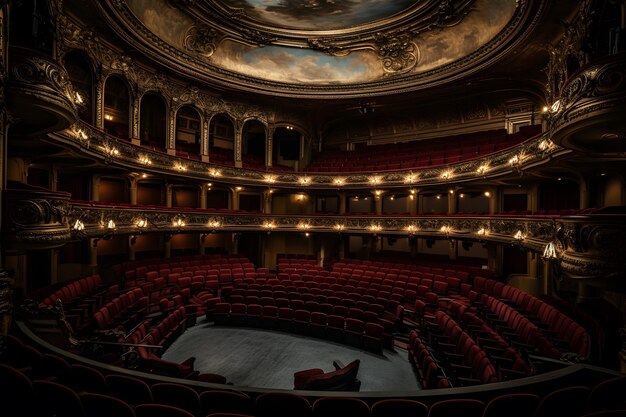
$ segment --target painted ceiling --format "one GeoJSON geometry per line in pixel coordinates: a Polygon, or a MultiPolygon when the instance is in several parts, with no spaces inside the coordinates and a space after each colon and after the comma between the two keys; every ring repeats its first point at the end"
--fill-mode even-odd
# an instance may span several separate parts
{"type": "Polygon", "coordinates": [[[417,85],[422,77],[431,77],[447,67],[456,70],[459,62],[471,63],[495,51],[504,38],[520,24],[524,0],[219,0],[127,0],[122,4],[112,7],[126,7],[129,13],[122,13],[124,26],[145,42],[152,42],[155,37],[206,72],[214,70],[220,77],[247,86],[275,84],[277,89],[286,88],[308,90],[357,87],[397,84],[406,88],[407,83],[417,85]]]}

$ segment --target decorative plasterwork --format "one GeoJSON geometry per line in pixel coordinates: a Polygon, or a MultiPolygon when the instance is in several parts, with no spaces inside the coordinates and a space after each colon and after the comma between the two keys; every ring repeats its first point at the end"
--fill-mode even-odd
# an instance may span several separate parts
{"type": "MultiPolygon", "coordinates": [[[[377,186],[394,187],[416,187],[424,185],[447,185],[501,176],[516,173],[523,174],[524,170],[547,162],[553,157],[571,152],[550,143],[545,135],[541,135],[515,147],[483,157],[464,162],[432,168],[366,173],[332,174],[284,172],[272,172],[272,187],[294,188],[341,189],[372,187],[372,177],[377,177],[377,186]]],[[[155,172],[174,175],[182,175],[177,168],[181,164],[185,166],[184,176],[205,181],[220,181],[236,184],[267,186],[267,171],[262,171],[222,166],[178,158],[164,153],[154,152],[107,135],[83,123],[79,123],[72,128],[50,136],[54,139],[74,147],[78,151],[100,159],[104,162],[139,171],[155,172]],[[141,156],[148,156],[152,163],[148,167],[141,162],[141,156]],[[117,151],[113,157],[108,150],[114,147],[117,151]]]]}
{"type": "Polygon", "coordinates": [[[301,48],[318,48],[330,55],[360,54],[368,51],[376,53],[381,64],[381,78],[373,81],[336,82],[339,78],[329,84],[305,84],[293,81],[280,82],[267,78],[259,78],[246,72],[238,72],[229,67],[215,65],[215,52],[210,59],[201,58],[169,44],[148,30],[133,14],[124,2],[97,2],[108,24],[120,33],[126,32],[129,43],[143,54],[167,65],[174,70],[186,73],[204,82],[210,82],[230,88],[284,96],[308,96],[318,98],[354,97],[394,92],[414,91],[440,82],[444,79],[449,81],[462,74],[466,75],[479,69],[503,53],[501,46],[508,43],[509,47],[517,43],[513,39],[523,37],[537,22],[543,10],[543,1],[520,0],[508,25],[490,41],[464,57],[449,63],[424,70],[412,71],[413,62],[419,62],[421,54],[415,37],[463,21],[458,16],[470,12],[473,1],[467,0],[463,2],[434,1],[428,3],[439,7],[427,9],[428,18],[423,20],[396,18],[397,25],[389,25],[368,27],[363,31],[350,29],[344,34],[335,33],[311,35],[311,33],[285,33],[281,30],[266,31],[258,27],[237,23],[246,17],[231,10],[221,14],[207,13],[208,8],[220,7],[214,2],[203,2],[197,7],[184,8],[191,18],[198,20],[209,17],[214,21],[206,23],[223,35],[224,42],[239,42],[246,45],[285,45],[301,48]],[[411,34],[410,42],[395,42],[376,45],[376,40],[381,34],[388,38],[394,34],[411,34]],[[384,73],[397,76],[384,77],[384,73]],[[242,27],[253,31],[241,31],[242,27]],[[288,41],[280,37],[289,36],[288,41]]]}
{"type": "Polygon", "coordinates": [[[188,29],[183,42],[184,46],[187,50],[201,54],[210,57],[214,52],[216,48],[216,42],[218,38],[218,34],[216,30],[205,24],[200,23],[188,29]]]}
{"type": "Polygon", "coordinates": [[[626,246],[623,216],[577,216],[560,218],[530,217],[517,218],[490,216],[448,217],[322,216],[298,216],[251,214],[226,214],[222,212],[214,212],[172,209],[153,210],[135,209],[119,209],[112,207],[73,205],[68,215],[70,224],[78,220],[84,224],[85,229],[73,232],[80,237],[104,237],[116,235],[134,235],[146,233],[200,233],[253,231],[266,230],[272,232],[302,232],[301,224],[306,224],[307,233],[365,234],[386,236],[468,240],[489,243],[510,244],[526,250],[542,253],[546,245],[551,242],[558,244],[560,264],[565,272],[576,277],[588,277],[615,274],[623,272],[626,246]]]}

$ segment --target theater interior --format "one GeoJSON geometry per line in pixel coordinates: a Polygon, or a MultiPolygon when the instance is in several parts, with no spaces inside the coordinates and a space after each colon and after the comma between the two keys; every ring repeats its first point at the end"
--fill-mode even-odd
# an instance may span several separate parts
{"type": "Polygon", "coordinates": [[[0,415],[9,417],[501,417],[626,417],[626,0],[2,0],[0,10],[0,415]]]}

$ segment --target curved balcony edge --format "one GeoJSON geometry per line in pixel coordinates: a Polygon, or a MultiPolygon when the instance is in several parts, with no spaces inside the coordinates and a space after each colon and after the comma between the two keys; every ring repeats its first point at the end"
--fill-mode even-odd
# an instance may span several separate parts
{"type": "Polygon", "coordinates": [[[226,181],[234,185],[254,185],[266,187],[293,189],[347,189],[377,187],[415,187],[445,185],[468,182],[480,179],[491,179],[513,173],[521,174],[525,170],[546,163],[552,159],[572,152],[554,144],[545,132],[516,146],[482,157],[463,162],[426,168],[418,168],[395,171],[344,173],[276,172],[221,166],[195,160],[185,159],[141,147],[111,136],[80,121],[70,129],[50,135],[52,140],[60,142],[104,163],[144,172],[183,176],[203,181],[226,181]]]}
{"type": "Polygon", "coordinates": [[[9,78],[6,88],[7,106],[12,119],[11,124],[12,133],[18,135],[27,135],[40,134],[65,129],[77,120],[77,113],[76,98],[67,72],[63,66],[50,57],[28,49],[17,47],[11,47],[9,54],[10,59],[9,78]]]}
{"type": "Polygon", "coordinates": [[[626,53],[620,53],[590,63],[568,79],[562,89],[557,101],[553,102],[549,123],[549,129],[552,141],[565,148],[596,155],[615,156],[622,156],[626,150],[625,133],[623,127],[623,116],[626,112],[626,53]]]}
{"type": "Polygon", "coordinates": [[[572,278],[611,277],[622,275],[626,269],[626,223],[623,215],[586,215],[555,217],[551,216],[531,216],[517,217],[461,215],[449,216],[346,216],[335,215],[313,216],[274,215],[257,213],[229,213],[206,210],[197,211],[172,208],[157,209],[101,207],[78,205],[71,205],[68,217],[70,224],[80,224],[71,231],[75,238],[109,239],[116,235],[138,235],[148,233],[164,233],[168,234],[191,233],[208,234],[222,232],[273,232],[331,234],[352,234],[460,240],[511,245],[537,253],[544,253],[548,244],[555,246],[556,256],[547,258],[572,278]]]}

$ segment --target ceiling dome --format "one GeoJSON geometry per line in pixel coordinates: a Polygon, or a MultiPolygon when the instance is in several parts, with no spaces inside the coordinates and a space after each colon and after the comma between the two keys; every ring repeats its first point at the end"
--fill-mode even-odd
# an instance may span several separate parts
{"type": "Polygon", "coordinates": [[[142,52],[160,62],[203,81],[229,88],[273,95],[322,98],[370,96],[416,90],[450,81],[482,68],[507,49],[527,29],[532,1],[518,0],[262,0],[128,0],[101,2],[101,9],[112,24],[128,35],[127,39],[142,52]]]}

